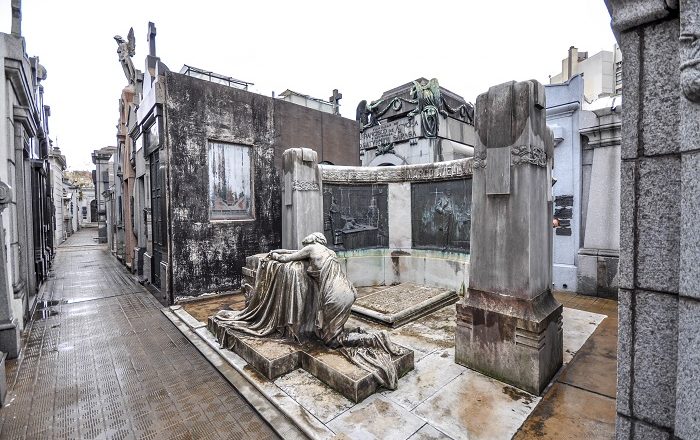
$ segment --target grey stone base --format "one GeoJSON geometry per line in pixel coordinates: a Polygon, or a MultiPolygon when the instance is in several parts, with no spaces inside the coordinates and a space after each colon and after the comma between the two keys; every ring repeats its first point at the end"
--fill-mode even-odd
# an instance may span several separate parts
{"type": "Polygon", "coordinates": [[[14,359],[18,357],[21,349],[20,340],[20,331],[15,318],[13,321],[5,322],[0,323],[0,352],[6,353],[8,359],[14,359]]]}
{"type": "Polygon", "coordinates": [[[619,253],[615,251],[610,251],[595,249],[580,249],[578,257],[579,261],[578,272],[578,292],[586,295],[617,299],[618,297],[618,277],[619,253]]]}
{"type": "Polygon", "coordinates": [[[364,296],[358,297],[352,308],[352,313],[363,318],[382,323],[396,328],[448,305],[454,304],[458,299],[457,293],[453,290],[418,285],[413,283],[401,283],[401,284],[380,289],[364,296]]]}
{"type": "MultiPolygon", "coordinates": [[[[210,317],[208,325],[209,330],[216,335],[221,331],[227,331],[227,348],[239,355],[270,381],[299,368],[302,368],[351,401],[357,403],[376,392],[378,384],[372,374],[352,363],[340,353],[319,343],[312,342],[301,345],[293,342],[248,336],[236,331],[220,329],[210,317]]],[[[405,348],[405,354],[393,357],[399,378],[414,369],[414,352],[405,348]]]]}
{"type": "Polygon", "coordinates": [[[561,366],[563,358],[562,308],[548,290],[531,301],[469,289],[464,299],[457,303],[457,325],[455,339],[455,362],[534,394],[540,394],[561,366]]]}

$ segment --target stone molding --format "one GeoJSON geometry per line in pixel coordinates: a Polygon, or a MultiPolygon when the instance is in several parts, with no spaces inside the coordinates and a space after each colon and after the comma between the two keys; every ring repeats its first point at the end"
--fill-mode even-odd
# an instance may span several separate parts
{"type": "MultiPolygon", "coordinates": [[[[525,145],[519,146],[511,146],[511,166],[516,166],[526,164],[530,164],[545,168],[547,164],[547,156],[544,149],[525,145]]],[[[482,150],[474,153],[472,169],[482,168],[486,168],[487,158],[488,152],[482,150]]]]}
{"type": "Polygon", "coordinates": [[[293,180],[291,187],[293,191],[320,191],[319,183],[311,181],[293,180]]]}
{"type": "Polygon", "coordinates": [[[612,17],[612,26],[616,33],[620,33],[645,24],[666,18],[673,13],[678,10],[678,0],[605,0],[607,6],[612,17]]]}
{"type": "Polygon", "coordinates": [[[515,146],[511,147],[511,166],[514,166],[524,164],[530,164],[545,168],[547,164],[547,156],[544,149],[535,147],[535,148],[525,145],[520,146],[515,146]]]}
{"type": "Polygon", "coordinates": [[[470,158],[427,164],[394,166],[390,167],[361,167],[318,165],[322,173],[322,179],[324,183],[384,183],[418,181],[453,180],[463,178],[472,178],[474,160],[470,158]]]}

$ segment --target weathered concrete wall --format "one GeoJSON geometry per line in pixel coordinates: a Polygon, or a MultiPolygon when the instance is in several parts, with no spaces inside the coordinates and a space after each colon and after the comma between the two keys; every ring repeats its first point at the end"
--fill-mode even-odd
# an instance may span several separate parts
{"type": "Polygon", "coordinates": [[[452,289],[461,294],[466,290],[469,282],[469,254],[456,252],[417,249],[399,250],[384,248],[382,249],[365,249],[349,251],[342,251],[337,253],[341,266],[350,280],[356,287],[390,285],[401,283],[413,283],[452,289]]]}
{"type": "Polygon", "coordinates": [[[166,79],[165,119],[166,123],[166,144],[169,149],[169,198],[171,259],[173,296],[196,295],[207,292],[231,290],[241,286],[241,269],[245,264],[245,257],[277,247],[281,242],[281,197],[280,174],[275,167],[275,156],[281,159],[282,149],[275,150],[273,104],[270,98],[178,74],[167,74],[166,79]],[[210,140],[248,145],[252,147],[254,215],[256,220],[230,221],[210,221],[208,209],[208,144],[210,140]]]}
{"type": "Polygon", "coordinates": [[[700,363],[697,358],[700,351],[700,267],[697,262],[700,251],[700,94],[698,44],[700,32],[700,4],[696,1],[674,1],[652,0],[638,1],[608,0],[614,26],[623,55],[624,108],[622,126],[621,206],[617,410],[617,439],[675,438],[690,440],[700,438],[700,363]]]}
{"type": "Polygon", "coordinates": [[[268,251],[281,246],[282,210],[282,153],[289,147],[306,147],[317,151],[320,160],[349,164],[359,164],[359,134],[356,122],[257,94],[174,73],[168,73],[165,78],[166,98],[164,114],[166,138],[165,143],[169,156],[168,199],[172,297],[199,295],[203,293],[240,289],[246,256],[268,251]],[[254,220],[210,221],[208,206],[209,194],[208,141],[240,144],[252,147],[254,220]]]}

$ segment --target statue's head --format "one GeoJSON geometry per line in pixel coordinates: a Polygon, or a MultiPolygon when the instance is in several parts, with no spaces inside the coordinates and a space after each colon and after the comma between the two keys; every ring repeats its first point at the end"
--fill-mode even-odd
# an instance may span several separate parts
{"type": "Polygon", "coordinates": [[[305,246],[316,243],[320,244],[325,246],[327,244],[327,240],[323,234],[319,232],[316,232],[309,235],[302,240],[302,245],[305,246]]]}

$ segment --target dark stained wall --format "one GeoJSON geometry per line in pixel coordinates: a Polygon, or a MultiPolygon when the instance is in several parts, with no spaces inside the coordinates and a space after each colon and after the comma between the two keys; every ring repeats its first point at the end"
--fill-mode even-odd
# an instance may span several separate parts
{"type": "Polygon", "coordinates": [[[208,292],[221,292],[240,288],[242,279],[241,269],[247,256],[281,247],[281,167],[283,150],[293,147],[310,147],[336,164],[359,164],[359,135],[356,122],[257,94],[174,73],[167,73],[164,117],[166,136],[165,142],[170,154],[168,194],[170,225],[169,229],[172,269],[171,274],[173,297],[198,295],[208,292]],[[254,220],[234,221],[210,221],[208,209],[208,141],[227,142],[252,146],[254,220]]]}
{"type": "Polygon", "coordinates": [[[340,117],[281,100],[274,100],[275,130],[279,137],[279,142],[287,148],[304,147],[314,149],[318,154],[319,162],[328,161],[335,165],[360,165],[359,150],[359,127],[357,121],[340,117]]]}

